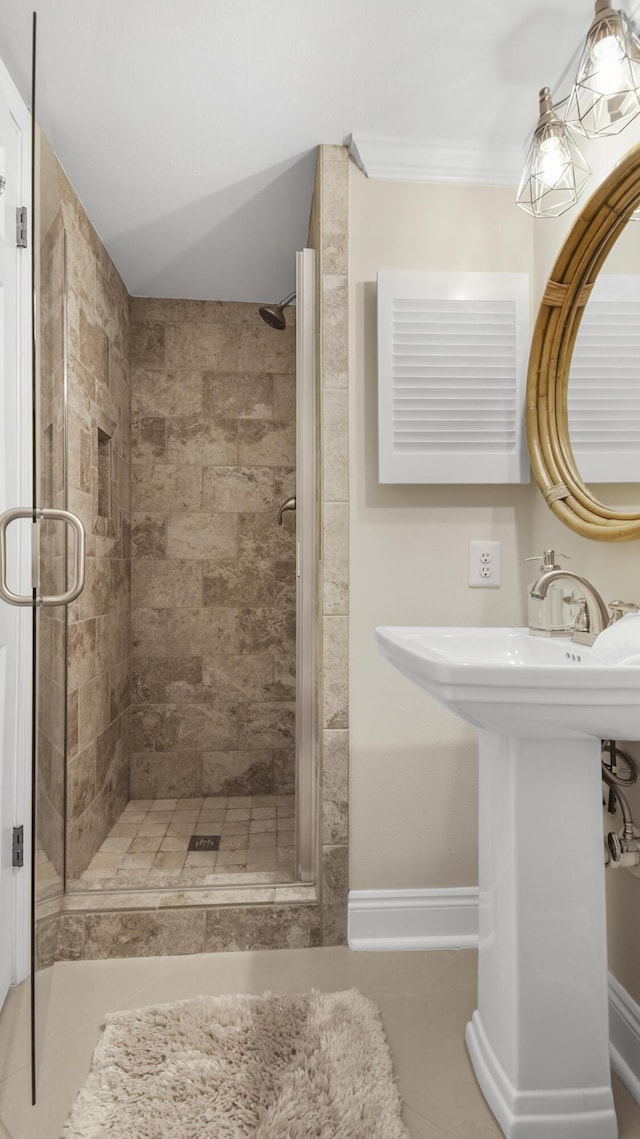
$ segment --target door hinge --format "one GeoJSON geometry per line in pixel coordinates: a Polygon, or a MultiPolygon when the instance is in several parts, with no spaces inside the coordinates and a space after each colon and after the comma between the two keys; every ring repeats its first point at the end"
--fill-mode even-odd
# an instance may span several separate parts
{"type": "Polygon", "coordinates": [[[18,207],[16,210],[16,245],[20,248],[27,248],[28,242],[28,212],[27,207],[18,207]]]}
{"type": "Polygon", "coordinates": [[[24,827],[21,825],[13,827],[12,858],[12,867],[21,869],[24,865],[24,827]]]}

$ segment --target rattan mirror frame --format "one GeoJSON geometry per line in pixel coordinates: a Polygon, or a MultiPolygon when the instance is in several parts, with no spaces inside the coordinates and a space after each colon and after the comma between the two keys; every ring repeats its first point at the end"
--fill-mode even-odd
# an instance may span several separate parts
{"type": "Polygon", "coordinates": [[[602,264],[640,202],[640,147],[639,143],[625,155],[587,201],[564,243],[545,288],[534,328],[527,375],[526,430],[532,471],[546,502],[555,515],[581,536],[601,541],[628,541],[640,539],[640,512],[616,511],[598,501],[583,482],[575,461],[569,438],[567,404],[569,375],[574,345],[584,309],[602,264]]]}

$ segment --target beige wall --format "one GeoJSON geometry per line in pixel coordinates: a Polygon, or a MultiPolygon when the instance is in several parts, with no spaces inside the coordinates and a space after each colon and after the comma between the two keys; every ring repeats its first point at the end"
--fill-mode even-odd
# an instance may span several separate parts
{"type": "Polygon", "coordinates": [[[295,492],[295,320],[292,309],[284,332],[267,327],[250,304],[131,298],[133,514],[132,525],[133,635],[131,795],[136,798],[289,792],[294,790],[295,670],[295,515],[286,513],[281,528],[276,521],[278,506],[295,492]]]}
{"type": "Polygon", "coordinates": [[[533,253],[532,221],[513,206],[513,193],[507,189],[370,181],[351,163],[350,172],[351,445],[351,583],[350,712],[351,734],[350,889],[470,885],[477,880],[476,765],[475,732],[412,686],[377,654],[372,638],[376,624],[520,624],[525,617],[526,558],[530,553],[530,488],[526,486],[384,486],[377,483],[376,270],[407,269],[531,272],[533,253]],[[477,590],[467,586],[468,542],[475,538],[498,539],[502,544],[502,588],[477,590]]]}

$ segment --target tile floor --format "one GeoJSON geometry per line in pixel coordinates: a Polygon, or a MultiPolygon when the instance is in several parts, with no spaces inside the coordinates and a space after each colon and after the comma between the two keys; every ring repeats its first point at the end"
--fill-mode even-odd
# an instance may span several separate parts
{"type": "Polygon", "coordinates": [[[260,881],[289,882],[294,880],[294,825],[295,800],[293,795],[251,796],[175,799],[135,799],[130,801],[80,879],[71,881],[68,890],[172,888],[217,885],[221,874],[260,874],[260,881]],[[188,851],[192,836],[219,835],[219,849],[215,851],[188,851]]]}
{"type": "MultiPolygon", "coordinates": [[[[4,1139],[60,1139],[63,1123],[88,1069],[105,1011],[189,998],[203,993],[246,992],[298,992],[314,987],[324,992],[355,987],[375,1001],[381,1011],[404,1109],[404,1117],[411,1139],[500,1139],[500,1132],[476,1084],[464,1046],[464,1028],[476,1002],[476,953],[468,950],[415,953],[354,953],[342,947],[70,963],[60,964],[38,976],[41,1032],[39,1038],[39,1102],[36,1108],[29,1107],[27,996],[24,986],[11,992],[0,1018],[0,1136],[4,1139]]],[[[614,1076],[614,1091],[621,1139],[640,1139],[640,1109],[614,1076]]]]}

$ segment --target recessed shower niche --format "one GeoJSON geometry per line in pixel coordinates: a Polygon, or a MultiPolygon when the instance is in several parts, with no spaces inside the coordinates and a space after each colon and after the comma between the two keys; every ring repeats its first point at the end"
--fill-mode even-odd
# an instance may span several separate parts
{"type": "Polygon", "coordinates": [[[112,470],[111,437],[107,432],[97,427],[97,454],[98,504],[97,509],[98,517],[107,519],[111,518],[111,488],[112,470]]]}

